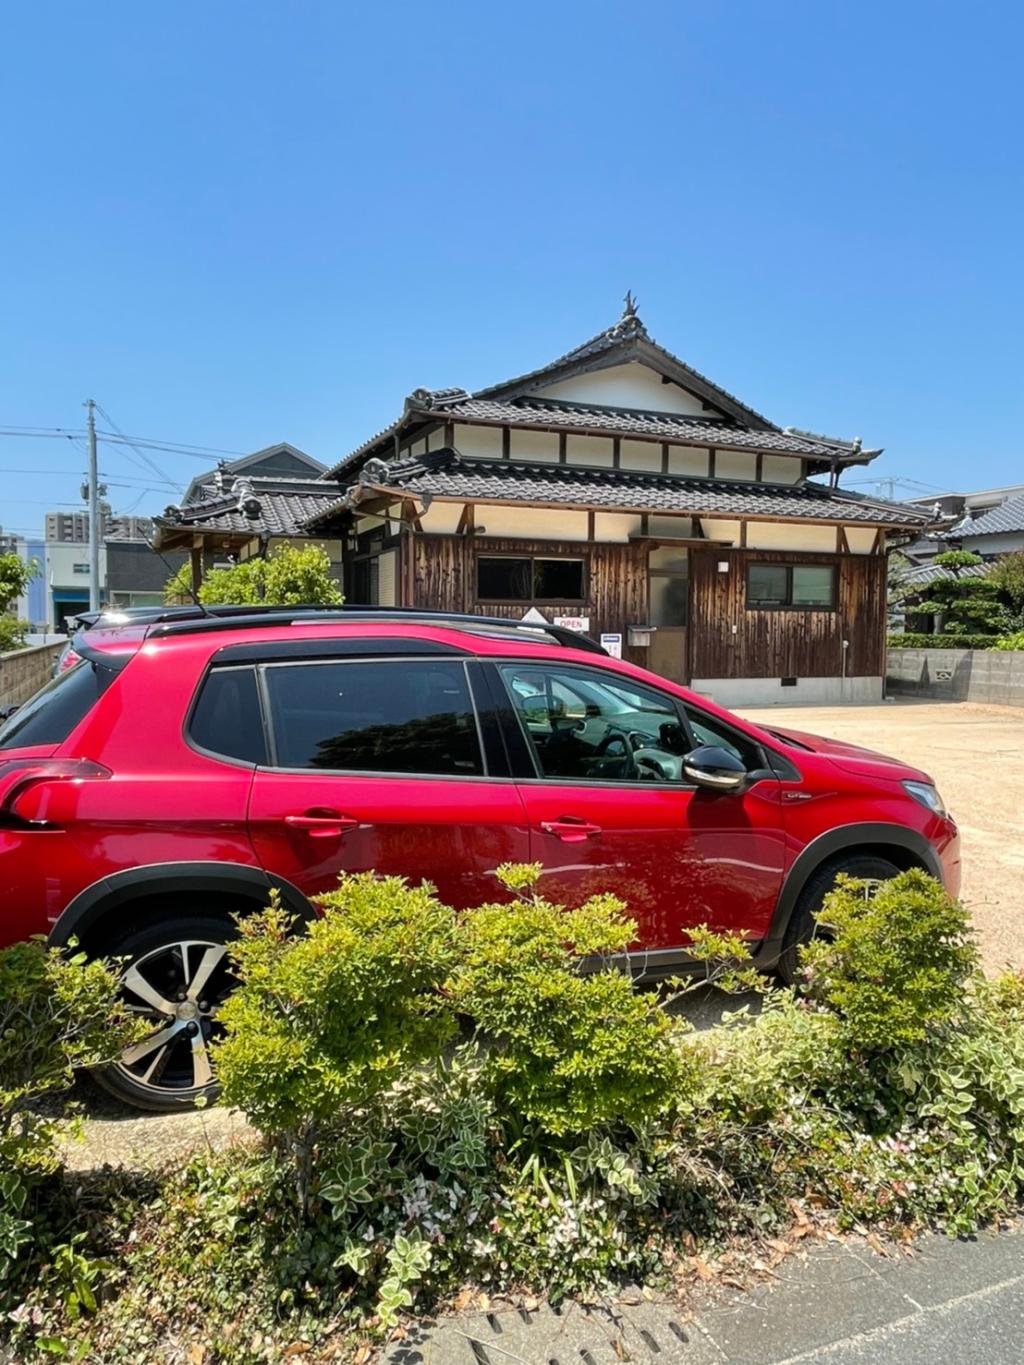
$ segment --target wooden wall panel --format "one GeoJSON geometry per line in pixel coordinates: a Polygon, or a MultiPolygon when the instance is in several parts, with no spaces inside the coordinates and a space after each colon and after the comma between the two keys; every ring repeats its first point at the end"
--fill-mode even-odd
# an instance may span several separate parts
{"type": "Polygon", "coordinates": [[[883,668],[886,605],[884,556],[849,556],[775,553],[763,551],[711,550],[691,553],[691,675],[695,678],[829,677],[842,675],[842,639],[848,639],[847,676],[881,676],[883,668]],[[794,563],[832,563],[838,566],[837,605],[836,610],[747,610],[745,603],[746,566],[750,561],[794,563]],[[720,560],[730,563],[727,574],[717,571],[720,560]]]}
{"type": "MultiPolygon", "coordinates": [[[[475,595],[475,559],[478,554],[534,554],[583,558],[587,567],[587,605],[544,605],[545,615],[589,616],[591,637],[606,631],[626,632],[627,624],[646,623],[648,606],[647,547],[640,543],[616,543],[529,541],[480,536],[415,535],[413,539],[413,569],[412,594],[403,605],[520,619],[527,608],[522,604],[477,603],[475,595]]],[[[639,664],[646,663],[647,650],[624,648],[624,656],[639,664]]]]}

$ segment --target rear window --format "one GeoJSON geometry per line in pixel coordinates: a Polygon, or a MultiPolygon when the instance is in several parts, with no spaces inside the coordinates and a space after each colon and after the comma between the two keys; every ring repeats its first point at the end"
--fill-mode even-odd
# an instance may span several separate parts
{"type": "Polygon", "coordinates": [[[417,658],[404,660],[327,662],[267,666],[265,676],[278,767],[443,775],[481,775],[483,766],[475,715],[462,662],[417,658]]]}
{"type": "Polygon", "coordinates": [[[266,747],[255,672],[252,667],[214,669],[204,681],[189,724],[189,737],[196,746],[209,752],[255,765],[266,764],[266,747]]]}
{"type": "Polygon", "coordinates": [[[67,738],[117,676],[117,672],[84,659],[54,678],[28,701],[16,710],[0,728],[0,749],[31,746],[60,744],[67,738]]]}

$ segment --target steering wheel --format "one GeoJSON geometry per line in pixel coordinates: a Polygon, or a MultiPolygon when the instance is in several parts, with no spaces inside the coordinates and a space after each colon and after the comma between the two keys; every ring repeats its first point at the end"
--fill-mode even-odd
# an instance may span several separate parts
{"type": "Polygon", "coordinates": [[[623,758],[627,760],[628,766],[625,776],[633,778],[637,776],[638,771],[630,736],[620,728],[614,727],[609,727],[605,735],[596,747],[594,757],[599,760],[607,757],[608,751],[615,742],[622,746],[623,758]]]}

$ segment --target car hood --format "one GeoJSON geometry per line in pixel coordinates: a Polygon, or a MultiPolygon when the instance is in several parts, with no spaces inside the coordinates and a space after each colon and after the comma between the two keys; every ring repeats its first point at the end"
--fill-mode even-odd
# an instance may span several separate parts
{"type": "Polygon", "coordinates": [[[889,778],[896,781],[913,780],[932,783],[932,778],[924,771],[900,760],[862,746],[805,732],[773,726],[771,732],[788,741],[829,759],[839,768],[859,775],[889,778]]]}

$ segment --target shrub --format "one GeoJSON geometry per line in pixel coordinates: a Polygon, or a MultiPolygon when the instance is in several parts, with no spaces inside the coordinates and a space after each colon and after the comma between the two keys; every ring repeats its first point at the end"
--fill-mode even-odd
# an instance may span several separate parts
{"type": "Polygon", "coordinates": [[[23,648],[29,628],[29,622],[16,619],[13,615],[4,614],[0,616],[0,653],[8,652],[23,648]]]}
{"type": "MultiPolygon", "coordinates": [[[[247,605],[254,604],[302,605],[307,604],[341,605],[344,599],[340,588],[332,576],[330,557],[322,544],[312,543],[280,545],[265,558],[252,558],[226,568],[211,569],[206,573],[197,595],[204,605],[227,604],[247,605]]],[[[187,603],[192,601],[190,566],[185,565],[165,584],[164,595],[168,603],[187,603]]]]}
{"type": "Polygon", "coordinates": [[[900,634],[891,634],[888,638],[888,648],[893,649],[942,649],[981,650],[999,648],[997,636],[973,634],[929,634],[908,632],[900,634]]]}
{"type": "Polygon", "coordinates": [[[1020,651],[1024,650],[1024,629],[1011,635],[1000,638],[993,644],[992,648],[996,650],[1005,651],[1020,651]]]}
{"type": "Polygon", "coordinates": [[[117,976],[103,963],[64,955],[35,939],[0,950],[0,1304],[21,1256],[23,1270],[30,1268],[26,1250],[39,1235],[33,1222],[42,1186],[58,1169],[56,1120],[37,1111],[38,1101],[69,1089],[75,1068],[94,1066],[111,1060],[138,1030],[119,1002],[117,976]]]}
{"type": "Polygon", "coordinates": [[[937,881],[918,868],[874,885],[843,876],[826,898],[819,918],[830,932],[804,948],[801,958],[810,995],[835,1010],[845,1022],[847,1036],[860,1051],[889,1051],[925,1041],[958,1016],[963,1006],[965,985],[977,970],[978,960],[965,909],[937,881]]]}
{"type": "Polygon", "coordinates": [[[523,893],[517,903],[486,905],[468,913],[460,923],[460,964],[452,987],[457,1006],[473,1020],[485,1049],[485,1076],[502,1110],[554,1137],[582,1133],[601,1125],[639,1124],[666,1107],[681,1079],[679,1054],[670,1039],[671,1023],[654,998],[638,994],[629,976],[617,970],[598,970],[586,975],[577,970],[580,958],[601,960],[623,951],[636,936],[636,923],[625,917],[623,904],[611,896],[594,896],[572,911],[529,893],[541,869],[537,866],[498,869],[508,888],[523,893]]]}
{"type": "Polygon", "coordinates": [[[240,921],[240,936],[231,949],[240,985],[220,1011],[226,1034],[216,1048],[219,1077],[225,1102],[241,1107],[254,1124],[294,1154],[301,1203],[307,1202],[314,1146],[324,1128],[343,1117],[347,1110],[363,1108],[416,1065],[439,1055],[456,1030],[456,1021],[442,991],[454,960],[454,917],[427,886],[412,888],[402,878],[365,875],[342,877],[337,890],[319,898],[323,913],[298,936],[290,936],[293,921],[276,900],[266,912],[240,921]]]}

